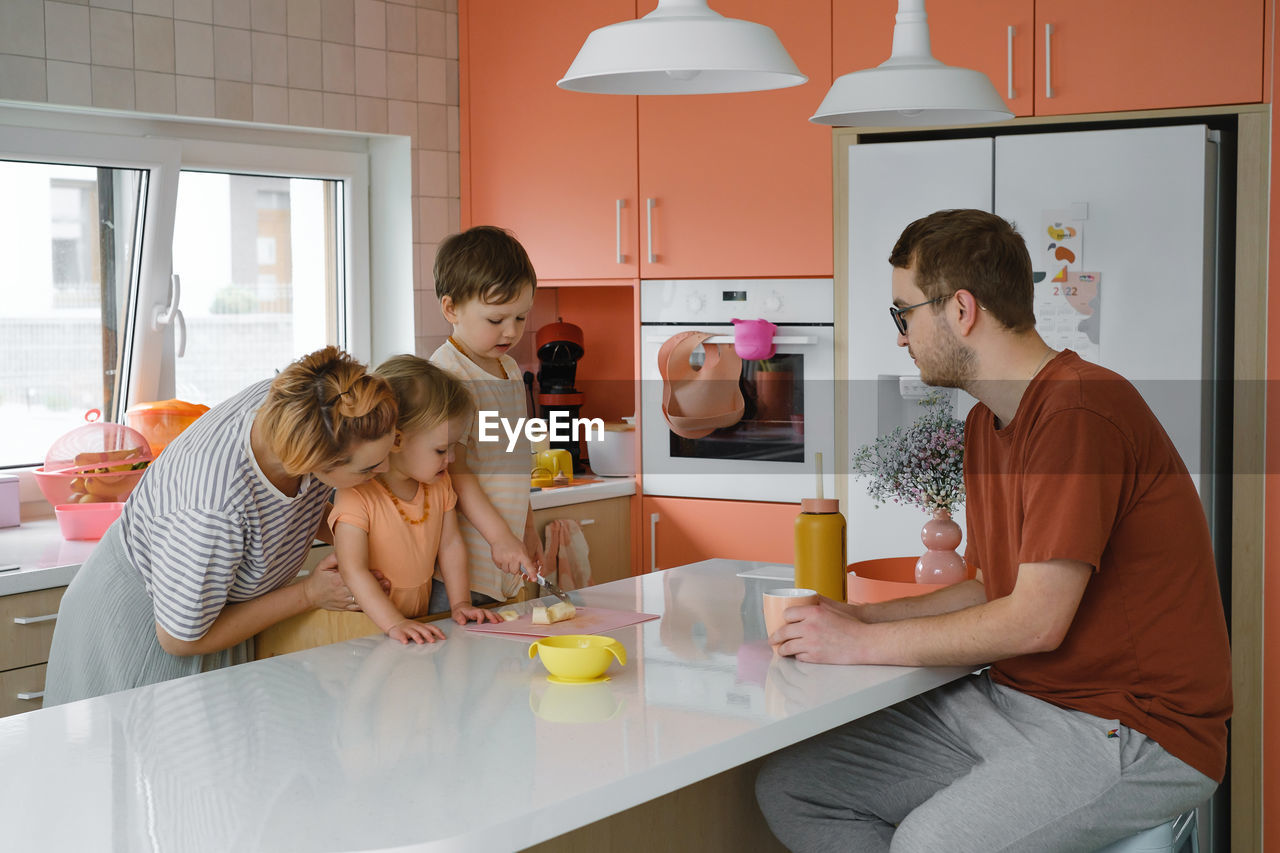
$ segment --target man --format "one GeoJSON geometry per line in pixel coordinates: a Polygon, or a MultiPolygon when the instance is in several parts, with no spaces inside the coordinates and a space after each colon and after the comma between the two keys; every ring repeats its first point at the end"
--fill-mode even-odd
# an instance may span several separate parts
{"type": "Polygon", "coordinates": [[[1054,352],[1034,329],[1032,271],[1026,244],[1007,221],[981,210],[937,212],[906,227],[891,255],[894,324],[927,384],[962,388],[979,400],[966,421],[967,558],[980,577],[921,597],[865,605],[833,603],[789,609],[786,624],[772,636],[782,654],[821,664],[991,665],[990,669],[834,730],[772,757],[756,781],[759,803],[776,835],[793,850],[908,851],[1091,850],[1160,823],[1207,799],[1224,776],[1231,697],[1228,641],[1206,520],[1194,485],[1168,436],[1130,382],[1067,351],[1054,352]]]}

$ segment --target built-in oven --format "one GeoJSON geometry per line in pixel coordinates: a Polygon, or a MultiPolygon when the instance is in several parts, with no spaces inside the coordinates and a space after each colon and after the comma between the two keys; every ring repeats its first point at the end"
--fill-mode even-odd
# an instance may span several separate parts
{"type": "MultiPolygon", "coordinates": [[[[642,481],[644,494],[796,503],[815,494],[815,453],[824,454],[824,494],[835,497],[834,334],[833,284],[831,279],[756,279],[748,280],[647,280],[641,282],[642,386],[642,481]],[[664,384],[657,359],[664,343],[681,332],[696,331],[714,335],[704,343],[734,345],[735,320],[766,320],[776,325],[773,357],[742,359],[739,381],[744,408],[740,419],[698,438],[686,438],[673,432],[663,413],[664,384]]],[[[700,369],[705,350],[699,345],[690,356],[691,367],[700,369]]]]}

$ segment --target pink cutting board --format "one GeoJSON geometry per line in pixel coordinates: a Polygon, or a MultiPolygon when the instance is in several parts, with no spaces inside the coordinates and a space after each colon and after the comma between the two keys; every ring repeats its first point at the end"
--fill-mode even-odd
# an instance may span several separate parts
{"type": "Polygon", "coordinates": [[[475,632],[509,636],[518,639],[536,638],[572,634],[597,634],[659,618],[657,615],[631,611],[621,611],[603,608],[590,608],[577,606],[574,618],[549,625],[533,625],[531,613],[525,613],[515,620],[499,623],[470,623],[465,626],[466,630],[475,632]]]}

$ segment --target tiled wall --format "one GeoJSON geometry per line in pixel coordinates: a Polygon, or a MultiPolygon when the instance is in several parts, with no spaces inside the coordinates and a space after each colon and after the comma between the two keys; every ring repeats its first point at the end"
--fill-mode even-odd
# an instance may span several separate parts
{"type": "Polygon", "coordinates": [[[419,353],[448,332],[431,291],[431,267],[438,241],[459,227],[459,155],[458,36],[456,0],[0,0],[0,98],[136,111],[406,135],[412,138],[416,328],[419,353]]]}

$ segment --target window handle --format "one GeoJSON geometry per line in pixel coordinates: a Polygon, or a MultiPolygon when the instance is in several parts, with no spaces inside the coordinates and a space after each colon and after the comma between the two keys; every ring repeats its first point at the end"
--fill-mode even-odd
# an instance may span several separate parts
{"type": "Polygon", "coordinates": [[[186,334],[185,319],[180,308],[181,294],[180,277],[176,274],[172,274],[171,279],[170,301],[164,307],[156,306],[153,311],[151,327],[153,331],[160,331],[161,327],[167,325],[174,325],[177,346],[176,353],[178,357],[184,357],[187,338],[186,334]]]}

